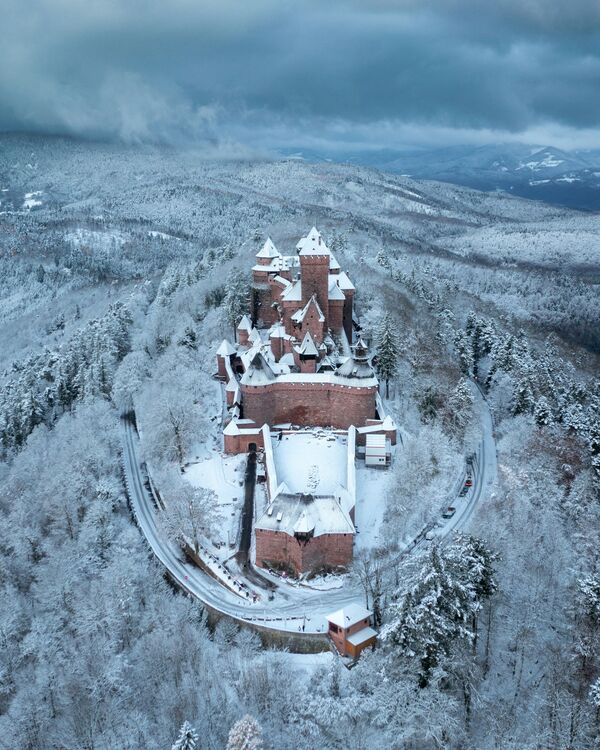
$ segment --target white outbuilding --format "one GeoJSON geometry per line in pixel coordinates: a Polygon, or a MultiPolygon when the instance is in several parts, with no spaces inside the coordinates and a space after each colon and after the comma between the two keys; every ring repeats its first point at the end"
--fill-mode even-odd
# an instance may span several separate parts
{"type": "Polygon", "coordinates": [[[366,466],[381,467],[386,467],[390,461],[391,451],[388,445],[388,441],[385,434],[368,434],[366,437],[365,460],[366,466]]]}

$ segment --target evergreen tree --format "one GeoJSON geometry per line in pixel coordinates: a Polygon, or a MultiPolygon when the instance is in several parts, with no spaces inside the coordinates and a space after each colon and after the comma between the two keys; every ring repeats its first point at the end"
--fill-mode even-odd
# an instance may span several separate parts
{"type": "Polygon", "coordinates": [[[386,253],[381,249],[377,252],[376,261],[382,268],[390,269],[391,265],[388,257],[386,253]]]}
{"type": "Polygon", "coordinates": [[[471,635],[469,624],[472,595],[472,589],[447,570],[446,562],[438,546],[433,546],[428,563],[415,583],[404,596],[400,605],[397,619],[390,629],[391,640],[399,646],[402,653],[409,657],[416,657],[419,662],[419,687],[426,687],[433,671],[438,667],[443,656],[448,656],[453,645],[458,639],[470,641],[471,635]]]}
{"type": "Polygon", "coordinates": [[[236,270],[231,275],[227,281],[225,295],[223,303],[228,324],[233,328],[234,338],[235,339],[237,325],[243,315],[248,312],[250,296],[249,286],[247,276],[241,270],[236,270]]]}
{"type": "Polygon", "coordinates": [[[447,413],[450,424],[458,434],[462,436],[466,427],[469,422],[471,417],[474,400],[472,392],[466,379],[462,378],[461,379],[451,394],[448,400],[448,409],[447,413]]]}
{"type": "Polygon", "coordinates": [[[540,427],[548,425],[552,420],[552,413],[547,399],[542,395],[535,406],[534,415],[535,422],[540,427]]]}
{"type": "Polygon", "coordinates": [[[473,369],[473,355],[471,343],[469,339],[463,331],[461,329],[455,333],[454,344],[456,351],[458,355],[461,373],[466,376],[470,376],[473,369]]]}
{"type": "Polygon", "coordinates": [[[376,335],[376,370],[379,376],[385,381],[386,387],[386,398],[389,398],[389,381],[396,374],[398,367],[399,348],[399,343],[394,324],[390,316],[387,312],[381,320],[376,335]]]}
{"type": "Polygon", "coordinates": [[[184,721],[178,737],[176,741],[172,746],[172,750],[197,750],[198,735],[193,727],[188,721],[184,721]]]}
{"type": "Polygon", "coordinates": [[[261,729],[257,721],[248,714],[234,724],[229,733],[228,742],[225,750],[262,750],[264,748],[261,729]]]}
{"type": "Polygon", "coordinates": [[[535,403],[534,397],[530,383],[526,379],[517,383],[514,388],[512,404],[512,412],[514,416],[521,414],[530,414],[533,412],[535,403]]]}

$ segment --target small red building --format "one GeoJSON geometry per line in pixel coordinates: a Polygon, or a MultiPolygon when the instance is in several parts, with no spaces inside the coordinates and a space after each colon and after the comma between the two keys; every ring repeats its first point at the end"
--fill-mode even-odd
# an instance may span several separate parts
{"type": "Polygon", "coordinates": [[[354,603],[327,616],[328,625],[328,634],[341,656],[349,656],[354,659],[358,658],[364,649],[376,645],[377,632],[371,626],[371,619],[372,613],[360,605],[354,603]]]}

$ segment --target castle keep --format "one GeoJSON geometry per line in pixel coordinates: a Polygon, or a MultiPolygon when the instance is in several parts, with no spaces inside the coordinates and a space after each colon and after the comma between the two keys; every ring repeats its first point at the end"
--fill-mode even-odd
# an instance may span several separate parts
{"type": "Polygon", "coordinates": [[[391,419],[383,414],[377,381],[365,343],[356,332],[353,312],[355,287],[338,263],[315,227],[297,243],[295,255],[282,255],[269,238],[258,253],[252,271],[253,306],[252,317],[244,316],[237,327],[237,342],[223,341],[217,352],[218,377],[224,382],[230,418],[224,430],[224,446],[226,453],[240,453],[253,447],[264,449],[269,506],[256,525],[256,565],[284,567],[297,574],[309,570],[347,567],[352,555],[354,502],[354,454],[357,445],[364,445],[368,433],[382,435],[389,444],[395,444],[396,430],[391,419]],[[315,441],[306,435],[317,428],[329,428],[328,444],[336,440],[340,480],[320,481],[319,459],[309,453],[315,441]],[[311,460],[313,475],[305,488],[300,482],[293,492],[288,484],[295,484],[295,474],[280,482],[277,476],[289,470],[289,461],[296,462],[299,472],[311,460]],[[297,448],[286,453],[286,465],[277,462],[282,440],[297,448]],[[339,459],[342,443],[344,458],[339,459]]]}

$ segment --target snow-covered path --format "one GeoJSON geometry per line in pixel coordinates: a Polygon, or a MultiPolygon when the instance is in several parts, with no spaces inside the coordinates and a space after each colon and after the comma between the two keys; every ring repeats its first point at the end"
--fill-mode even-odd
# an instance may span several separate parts
{"type": "MultiPolygon", "coordinates": [[[[138,438],[132,424],[124,418],[122,422],[123,436],[123,464],[132,511],[140,528],[153,552],[168,571],[172,579],[185,591],[215,610],[242,622],[250,623],[280,631],[319,634],[326,632],[326,615],[353,602],[362,601],[363,595],[358,583],[349,578],[347,584],[341,588],[322,591],[286,584],[280,588],[272,601],[264,599],[254,602],[237,595],[194,565],[185,560],[179,547],[167,538],[158,526],[156,512],[152,495],[145,486],[142,468],[138,455],[138,438]]],[[[496,476],[496,450],[494,441],[492,416],[483,398],[477,393],[477,402],[481,415],[482,438],[473,466],[473,488],[465,498],[456,498],[457,513],[437,530],[437,536],[442,539],[448,538],[452,532],[465,528],[477,504],[486,496],[496,476]]],[[[408,554],[427,543],[422,536],[402,554],[408,554]]]]}

